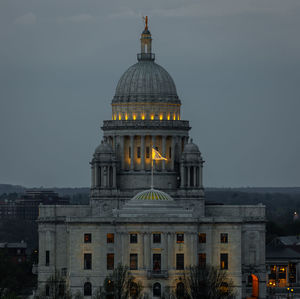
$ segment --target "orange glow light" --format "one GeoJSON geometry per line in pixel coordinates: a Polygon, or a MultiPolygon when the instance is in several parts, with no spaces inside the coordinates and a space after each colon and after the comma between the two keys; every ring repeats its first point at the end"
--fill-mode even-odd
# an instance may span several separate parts
{"type": "Polygon", "coordinates": [[[142,120],[146,119],[145,118],[145,114],[142,114],[141,117],[142,120]]]}
{"type": "Polygon", "coordinates": [[[136,114],[133,114],[133,120],[136,120],[136,114]]]}
{"type": "Polygon", "coordinates": [[[167,115],[167,120],[170,120],[170,114],[167,115]]]}
{"type": "Polygon", "coordinates": [[[174,112],[173,119],[174,120],[176,120],[176,114],[174,112]]]}
{"type": "Polygon", "coordinates": [[[122,116],[120,112],[119,114],[119,120],[123,119],[122,118],[122,116]]]}
{"type": "Polygon", "coordinates": [[[152,119],[150,120],[154,120],[154,115],[152,114],[150,118],[152,119]]]}
{"type": "Polygon", "coordinates": [[[163,116],[164,115],[160,114],[159,119],[162,120],[163,120],[163,116]]]}
{"type": "Polygon", "coordinates": [[[125,120],[128,120],[128,116],[126,112],[125,116],[125,120]]]}

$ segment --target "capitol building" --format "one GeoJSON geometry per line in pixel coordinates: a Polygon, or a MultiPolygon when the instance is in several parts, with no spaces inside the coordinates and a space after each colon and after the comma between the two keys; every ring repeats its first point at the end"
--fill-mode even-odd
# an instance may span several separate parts
{"type": "Polygon", "coordinates": [[[181,101],[178,96],[175,83],[169,73],[161,66],[155,63],[151,34],[146,23],[140,39],[141,49],[137,57],[137,63],[128,68],[118,82],[111,104],[112,112],[111,120],[105,120],[102,126],[103,138],[90,160],[91,174],[90,205],[41,205],[38,218],[39,234],[39,250],[38,283],[40,289],[47,288],[47,279],[57,271],[64,273],[68,285],[73,293],[80,291],[86,298],[91,298],[102,284],[105,278],[119,264],[128,265],[137,282],[143,286],[143,293],[150,298],[160,298],[164,294],[171,293],[182,287],[184,270],[191,265],[208,264],[227,272],[234,285],[236,298],[266,298],[265,239],[265,207],[261,205],[227,205],[206,202],[203,184],[203,172],[204,160],[198,147],[189,136],[190,126],[189,120],[181,120],[181,101]],[[157,150],[167,160],[152,161],[152,148],[157,150]],[[153,185],[151,184],[152,172],[153,163],[153,185]]]}

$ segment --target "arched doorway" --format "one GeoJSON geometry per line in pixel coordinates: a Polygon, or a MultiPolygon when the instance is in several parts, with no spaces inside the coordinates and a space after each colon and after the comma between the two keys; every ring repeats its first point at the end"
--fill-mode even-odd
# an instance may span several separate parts
{"type": "Polygon", "coordinates": [[[153,296],[156,297],[160,297],[161,295],[161,284],[157,282],[155,284],[154,282],[153,289],[153,296]]]}
{"type": "Polygon", "coordinates": [[[257,299],[259,296],[259,280],[257,276],[253,274],[250,274],[248,280],[249,278],[249,283],[252,283],[252,293],[250,298],[248,299],[252,298],[250,299],[257,299]]]}

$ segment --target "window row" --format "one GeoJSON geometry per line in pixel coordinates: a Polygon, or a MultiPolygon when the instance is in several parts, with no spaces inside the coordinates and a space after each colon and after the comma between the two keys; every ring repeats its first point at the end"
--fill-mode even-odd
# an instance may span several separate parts
{"type": "MultiPolygon", "coordinates": [[[[161,234],[159,233],[152,233],[153,243],[161,243],[161,234]]],[[[131,233],[130,236],[130,243],[135,244],[133,243],[138,243],[138,234],[136,233],[131,233]]],[[[220,243],[228,243],[228,233],[221,233],[220,236],[220,243]]],[[[176,242],[179,243],[184,243],[184,234],[182,233],[176,233],[176,242]]],[[[199,233],[198,236],[198,242],[201,243],[206,243],[206,233],[199,233]]],[[[84,235],[84,243],[91,243],[92,241],[92,235],[91,233],[87,233],[85,234],[84,235]]],[[[114,233],[108,233],[107,236],[107,243],[114,243],[114,233]]]]}
{"type": "MultiPolygon", "coordinates": [[[[160,253],[156,253],[152,255],[152,266],[153,264],[152,271],[158,272],[162,270],[162,257],[160,253]]],[[[129,266],[130,270],[138,270],[138,254],[134,253],[129,255],[129,266]]],[[[84,253],[84,270],[92,270],[92,253],[84,253]]],[[[228,253],[220,253],[220,269],[224,270],[228,270],[228,253]]],[[[184,254],[178,253],[176,256],[176,270],[184,270],[184,254]]],[[[107,253],[107,270],[113,270],[115,263],[115,257],[114,253],[107,253]]],[[[198,265],[202,268],[206,268],[206,253],[198,253],[198,265]]]]}

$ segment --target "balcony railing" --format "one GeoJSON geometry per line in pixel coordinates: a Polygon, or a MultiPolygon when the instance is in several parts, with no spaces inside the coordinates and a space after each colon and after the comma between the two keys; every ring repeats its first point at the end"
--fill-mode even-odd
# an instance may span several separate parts
{"type": "Polygon", "coordinates": [[[121,129],[126,129],[130,128],[134,129],[153,128],[160,128],[177,129],[188,130],[190,129],[189,122],[190,121],[178,120],[108,120],[103,122],[103,126],[102,129],[104,130],[121,129]]]}
{"type": "Polygon", "coordinates": [[[148,279],[157,278],[168,278],[168,270],[148,270],[147,273],[147,277],[148,279]]]}
{"type": "Polygon", "coordinates": [[[144,60],[148,60],[153,61],[155,60],[155,54],[153,53],[141,53],[137,54],[137,57],[138,61],[144,60]]]}

